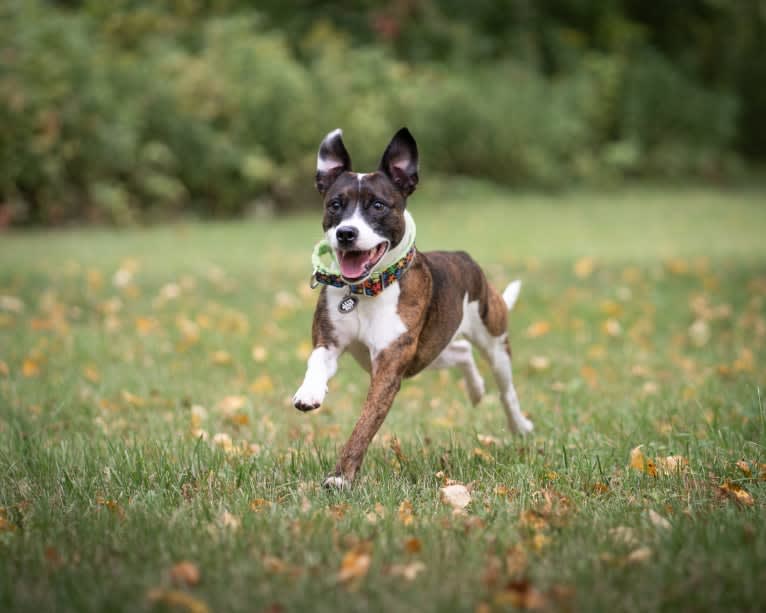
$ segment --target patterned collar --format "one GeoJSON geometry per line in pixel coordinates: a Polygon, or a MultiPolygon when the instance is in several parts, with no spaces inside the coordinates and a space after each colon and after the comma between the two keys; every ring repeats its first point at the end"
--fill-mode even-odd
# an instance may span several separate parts
{"type": "Polygon", "coordinates": [[[376,296],[383,292],[386,288],[399,280],[408,269],[414,259],[416,251],[414,243],[406,254],[400,259],[382,271],[373,273],[361,283],[355,284],[348,284],[340,275],[317,270],[312,278],[318,283],[340,288],[348,286],[350,294],[357,294],[369,296],[376,296]]]}

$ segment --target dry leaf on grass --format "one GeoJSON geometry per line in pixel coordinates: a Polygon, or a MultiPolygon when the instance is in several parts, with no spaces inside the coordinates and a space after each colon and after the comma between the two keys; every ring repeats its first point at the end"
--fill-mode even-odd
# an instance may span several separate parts
{"type": "Polygon", "coordinates": [[[644,562],[650,559],[652,555],[652,550],[648,547],[644,546],[636,549],[629,553],[625,559],[626,563],[639,563],[644,562]]]}
{"type": "Polygon", "coordinates": [[[751,494],[745,489],[736,483],[727,480],[719,486],[719,490],[722,494],[740,504],[744,506],[754,506],[754,500],[751,494]]]}
{"type": "Polygon", "coordinates": [[[345,583],[365,577],[369,570],[371,563],[371,555],[369,549],[369,545],[365,543],[347,552],[343,557],[337,578],[339,582],[345,583]]]}
{"type": "Polygon", "coordinates": [[[544,594],[531,585],[528,580],[510,581],[503,590],[495,594],[494,599],[495,604],[499,606],[505,606],[510,605],[517,608],[529,610],[537,610],[545,608],[548,604],[544,594]]]}
{"type": "Polygon", "coordinates": [[[171,581],[177,585],[194,586],[200,582],[201,574],[196,564],[190,561],[181,561],[171,567],[169,573],[171,581]]]}
{"type": "Polygon", "coordinates": [[[173,608],[183,610],[189,613],[209,613],[210,610],[207,604],[201,600],[192,596],[186,592],[178,590],[165,590],[157,588],[149,591],[147,595],[148,599],[153,603],[159,604],[169,608],[173,608]]]}
{"type": "Polygon", "coordinates": [[[417,575],[426,570],[426,565],[421,561],[417,560],[407,564],[397,564],[393,565],[388,568],[388,574],[402,578],[408,581],[413,581],[417,576],[417,575]]]}
{"type": "Polygon", "coordinates": [[[464,509],[471,503],[471,495],[465,485],[459,484],[453,484],[440,488],[440,496],[442,502],[451,506],[455,509],[464,509]]]}
{"type": "Polygon", "coordinates": [[[406,526],[411,525],[414,521],[413,507],[411,502],[408,500],[404,500],[400,505],[398,511],[398,516],[400,521],[406,526]]]}
{"type": "Polygon", "coordinates": [[[656,527],[662,529],[670,529],[671,525],[669,521],[651,508],[648,512],[648,517],[650,522],[656,527]]]}
{"type": "Polygon", "coordinates": [[[677,474],[684,471],[688,466],[688,459],[683,456],[677,455],[672,455],[664,457],[649,458],[645,456],[642,450],[643,445],[639,445],[631,450],[629,460],[629,466],[634,469],[652,476],[677,474]]]}

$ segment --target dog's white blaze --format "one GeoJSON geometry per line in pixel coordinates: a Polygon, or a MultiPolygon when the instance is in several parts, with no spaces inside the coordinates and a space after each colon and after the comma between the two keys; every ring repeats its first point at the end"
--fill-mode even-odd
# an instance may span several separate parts
{"type": "Polygon", "coordinates": [[[334,347],[329,348],[319,347],[313,351],[308,360],[307,369],[303,383],[294,396],[293,403],[308,406],[321,405],[327,391],[327,383],[337,370],[338,349],[334,347]]]}
{"type": "Polygon", "coordinates": [[[397,312],[400,290],[400,285],[396,282],[380,294],[374,297],[359,296],[358,306],[349,313],[343,314],[338,311],[338,304],[346,295],[347,291],[343,288],[327,287],[327,308],[338,343],[344,348],[355,342],[359,342],[366,346],[372,359],[408,330],[397,312]]]}
{"type": "Polygon", "coordinates": [[[351,217],[342,220],[338,225],[331,228],[326,232],[326,237],[333,249],[338,249],[338,242],[336,233],[337,227],[352,227],[357,230],[358,236],[354,248],[361,251],[372,249],[382,242],[388,240],[373,230],[373,229],[361,215],[358,204],[351,217]]]}

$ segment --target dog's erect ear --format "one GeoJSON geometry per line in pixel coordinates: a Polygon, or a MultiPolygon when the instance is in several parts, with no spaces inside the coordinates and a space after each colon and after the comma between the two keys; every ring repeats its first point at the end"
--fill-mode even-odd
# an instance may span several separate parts
{"type": "Polygon", "coordinates": [[[342,130],[336,129],[328,134],[321,143],[319,149],[317,157],[316,187],[321,194],[325,194],[336,180],[339,175],[346,171],[351,170],[351,160],[342,139],[342,130]]]}
{"type": "Polygon", "coordinates": [[[419,179],[418,174],[418,154],[416,142],[407,128],[403,126],[394,136],[385,151],[381,160],[380,168],[407,197],[414,191],[419,179]]]}

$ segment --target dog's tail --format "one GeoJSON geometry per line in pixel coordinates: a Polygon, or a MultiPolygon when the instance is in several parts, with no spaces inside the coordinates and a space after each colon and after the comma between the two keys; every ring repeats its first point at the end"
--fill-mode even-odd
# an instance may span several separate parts
{"type": "Polygon", "coordinates": [[[521,288],[521,280],[513,280],[505,289],[502,294],[503,299],[506,304],[509,311],[513,308],[519,296],[521,288]]]}

